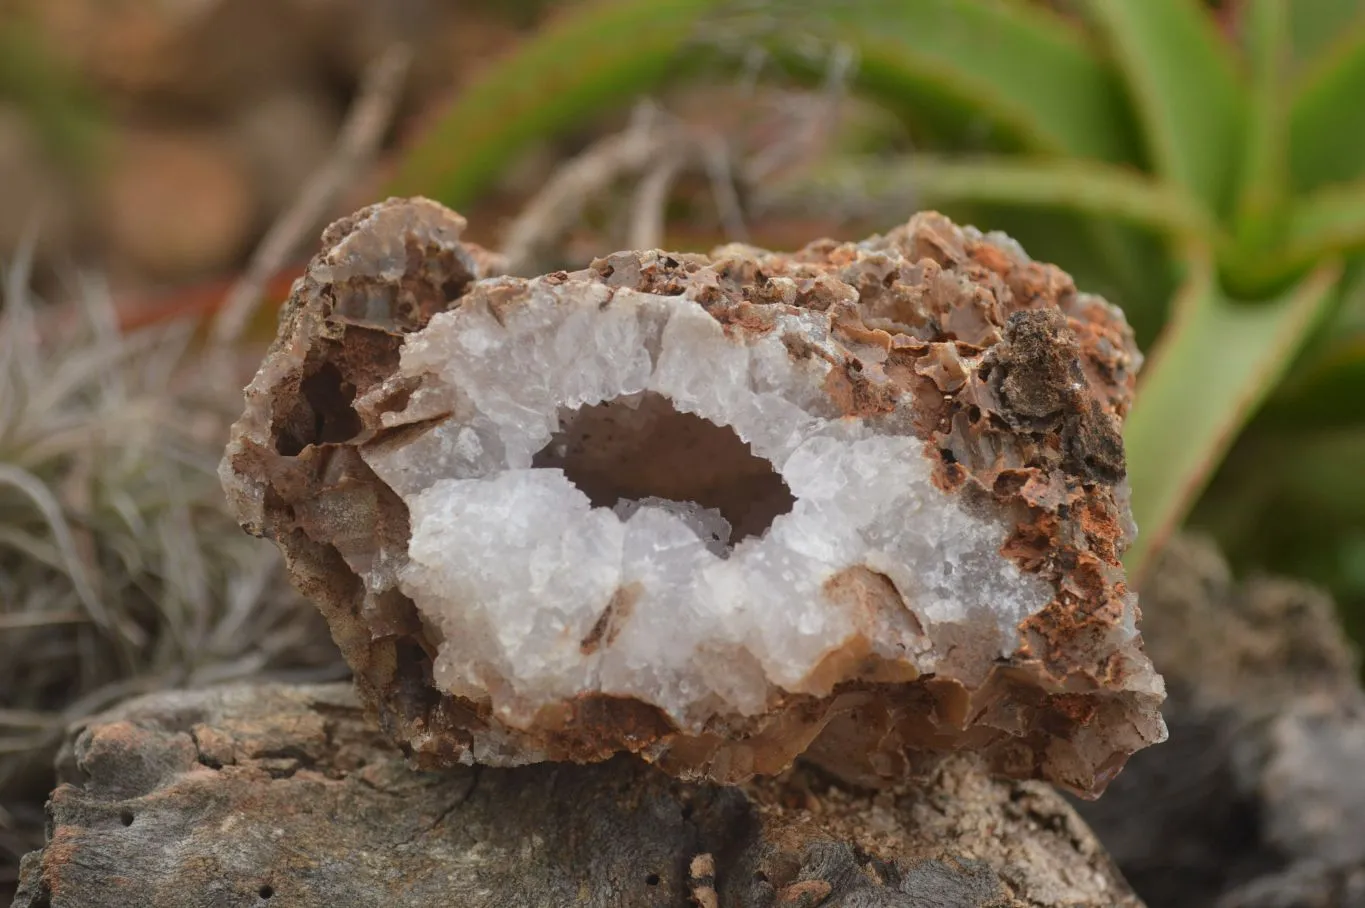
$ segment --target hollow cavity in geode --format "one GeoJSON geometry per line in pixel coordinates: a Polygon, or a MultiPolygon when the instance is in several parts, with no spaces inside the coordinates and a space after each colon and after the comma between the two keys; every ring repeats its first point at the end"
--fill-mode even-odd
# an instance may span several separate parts
{"type": "Polygon", "coordinates": [[[493,257],[458,240],[464,220],[427,200],[389,200],[333,225],[282,317],[281,335],[251,386],[221,470],[242,525],[279,543],[297,585],[317,601],[384,728],[425,768],[470,761],[499,765],[639,753],[675,774],[731,781],[780,770],[801,754],[859,783],[901,777],[922,755],[975,749],[999,772],[1098,793],[1132,752],[1163,738],[1161,681],[1144,655],[1119,557],[1129,535],[1120,429],[1140,359],[1121,313],[1001,237],[958,228],[934,213],[857,244],[818,243],[791,255],[733,246],[707,256],[619,252],[582,271],[526,280],[488,277],[493,257]]]}
{"type": "Polygon", "coordinates": [[[549,444],[533,457],[532,467],[560,469],[595,507],[610,507],[626,520],[642,506],[656,507],[681,515],[718,554],[726,554],[738,541],[764,533],[776,517],[791,510],[794,498],[771,463],[755,455],[735,432],[696,415],[678,411],[659,393],[644,392],[559,413],[560,427],[549,444]]]}

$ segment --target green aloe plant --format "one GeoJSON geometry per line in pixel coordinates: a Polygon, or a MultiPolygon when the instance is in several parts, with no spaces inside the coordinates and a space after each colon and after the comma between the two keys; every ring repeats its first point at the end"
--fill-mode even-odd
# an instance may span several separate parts
{"type": "Polygon", "coordinates": [[[1157,549],[1203,499],[1196,519],[1219,530],[1234,550],[1258,535],[1250,530],[1286,494],[1300,503],[1329,499],[1346,515],[1324,527],[1304,517],[1296,539],[1316,538],[1315,557],[1333,560],[1332,546],[1347,545],[1365,603],[1365,535],[1354,541],[1343,525],[1365,526],[1365,471],[1322,470],[1323,487],[1298,470],[1293,483],[1280,483],[1298,440],[1324,432],[1365,434],[1365,282],[1365,6],[1357,0],[1228,0],[1217,13],[1196,0],[1074,0],[1066,5],[1016,0],[887,0],[728,2],[724,0],[598,0],[572,6],[466,89],[436,126],[412,148],[391,187],[397,194],[425,193],[457,207],[473,203],[514,151],[534,140],[561,135],[668,83],[723,73],[713,35],[740,36],[784,63],[787,75],[814,81],[819,75],[798,49],[813,38],[853,49],[859,61],[852,88],[900,118],[915,138],[915,152],[836,158],[782,186],[759,187],[760,193],[789,204],[832,192],[938,207],[986,228],[1006,229],[1034,254],[1066,266],[1082,284],[1123,304],[1150,355],[1126,429],[1134,513],[1143,532],[1126,560],[1140,579],[1157,549]],[[1235,443],[1237,450],[1211,492],[1208,486],[1235,443]]]}

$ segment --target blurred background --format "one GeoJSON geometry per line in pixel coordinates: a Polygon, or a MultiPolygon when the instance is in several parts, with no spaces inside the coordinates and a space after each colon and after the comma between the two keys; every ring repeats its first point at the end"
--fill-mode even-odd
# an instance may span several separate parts
{"type": "Polygon", "coordinates": [[[1149,360],[1126,431],[1135,514],[1143,532],[1127,566],[1138,584],[1163,541],[1182,524],[1210,532],[1240,575],[1271,570],[1327,587],[1357,641],[1365,629],[1365,0],[388,0],[0,0],[0,593],[0,888],[38,832],[53,750],[66,723],[138,690],[240,677],[342,675],[321,622],[282,585],[273,550],[245,537],[223,513],[214,468],[241,392],[274,332],[275,315],[329,220],[391,194],[432,196],[467,216],[470,239],[502,254],[511,273],[536,274],[631,246],[705,251],[732,240],[788,250],[824,236],[851,240],[894,227],[922,207],[1010,236],[1124,309],[1149,360]]]}
{"type": "MultiPolygon", "coordinates": [[[[0,221],[0,244],[11,259],[26,231],[36,231],[38,284],[44,289],[76,267],[98,270],[120,301],[147,299],[164,290],[171,301],[239,271],[264,232],[298,194],[304,181],[326,160],[367,66],[395,41],[412,40],[415,57],[382,135],[385,156],[393,155],[399,133],[407,136],[485,63],[531,30],[540,11],[530,3],[360,2],[356,0],[186,0],[60,0],[6,0],[0,34],[0,175],[5,201],[0,221]]],[[[369,166],[349,175],[355,182],[328,214],[373,198],[381,183],[369,166]]]]}

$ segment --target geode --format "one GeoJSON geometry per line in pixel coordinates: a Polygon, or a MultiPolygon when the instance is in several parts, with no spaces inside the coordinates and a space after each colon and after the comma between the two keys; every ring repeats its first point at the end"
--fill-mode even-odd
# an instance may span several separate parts
{"type": "Polygon", "coordinates": [[[600,760],[628,750],[682,777],[733,781],[782,770],[800,754],[854,783],[900,778],[937,753],[973,749],[1003,775],[1040,778],[1096,795],[1133,751],[1164,738],[1161,682],[1144,654],[1119,557],[1130,535],[1120,430],[1140,360],[1122,313],[1002,236],[958,227],[934,212],[860,243],[817,242],[792,255],[733,245],[706,255],[627,251],[531,280],[495,275],[496,258],[459,240],[465,221],[437,204],[393,199],[334,224],[283,313],[279,336],[250,388],[220,473],[242,525],[279,543],[298,587],[317,602],[383,727],[420,766],[600,760]]]}

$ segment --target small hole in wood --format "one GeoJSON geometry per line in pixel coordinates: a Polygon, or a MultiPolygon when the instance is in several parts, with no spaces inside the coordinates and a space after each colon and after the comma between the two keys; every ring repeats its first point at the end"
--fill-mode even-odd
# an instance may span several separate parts
{"type": "Polygon", "coordinates": [[[647,885],[652,886],[657,886],[660,882],[660,878],[658,874],[651,873],[646,878],[647,885]]]}
{"type": "Polygon", "coordinates": [[[262,885],[258,891],[260,898],[265,899],[269,899],[273,897],[274,893],[273,887],[267,884],[266,885],[262,885]]]}
{"type": "Polygon", "coordinates": [[[124,810],[120,812],[120,821],[124,827],[131,826],[134,821],[134,816],[132,812],[128,810],[124,810]]]}

